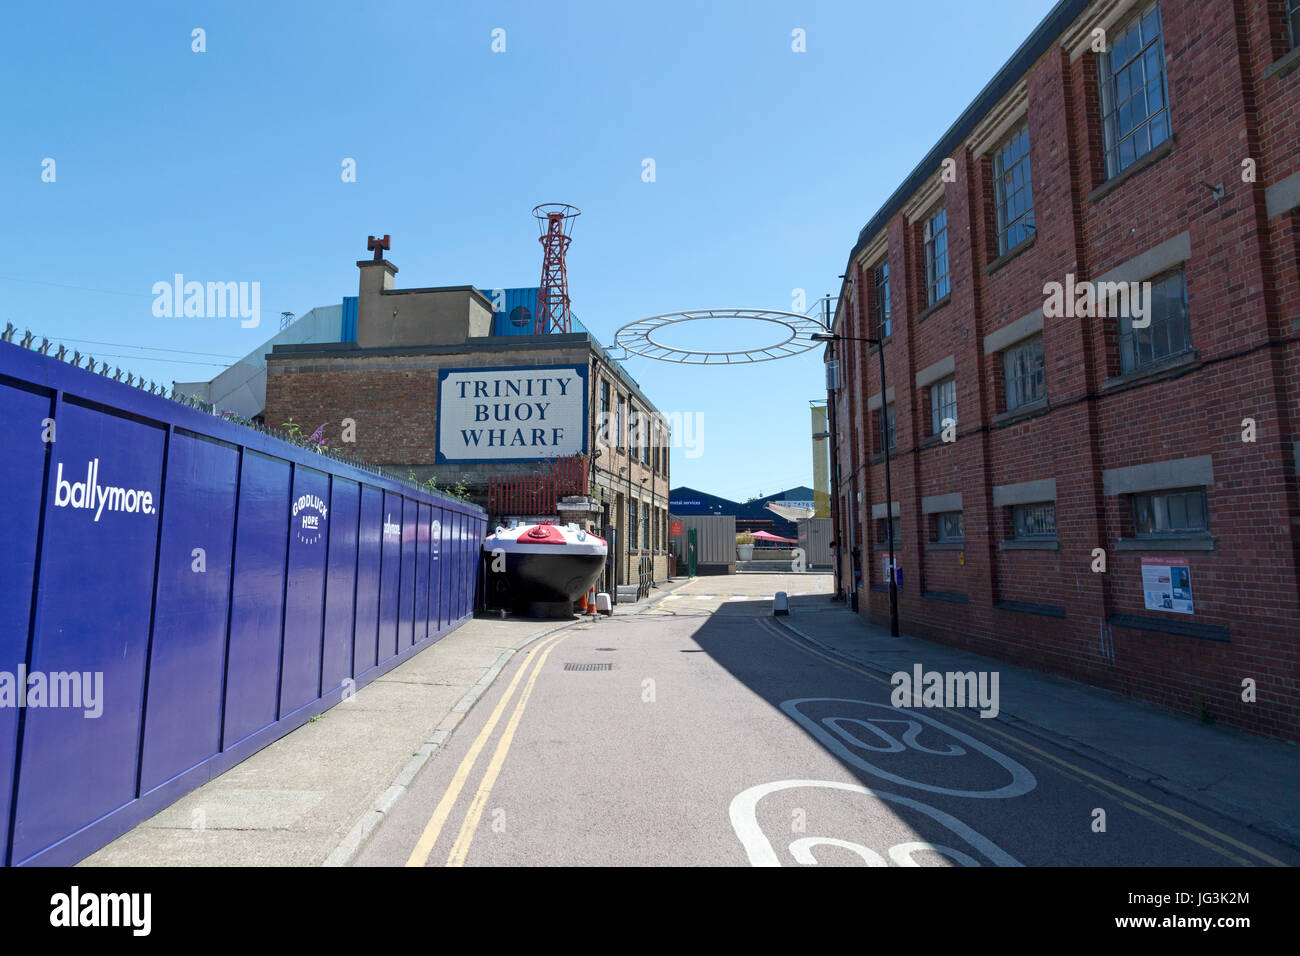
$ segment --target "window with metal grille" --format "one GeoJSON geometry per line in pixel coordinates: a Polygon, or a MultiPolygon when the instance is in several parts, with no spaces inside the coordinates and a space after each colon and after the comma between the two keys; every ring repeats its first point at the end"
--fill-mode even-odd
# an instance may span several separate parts
{"type": "Polygon", "coordinates": [[[933,305],[948,295],[950,290],[949,281],[948,246],[946,218],[946,209],[940,209],[926,221],[924,237],[927,285],[927,305],[933,305]]]}
{"type": "Polygon", "coordinates": [[[629,542],[629,549],[634,550],[639,549],[638,538],[638,522],[636,516],[636,502],[629,500],[626,505],[626,525],[629,542]]]}
{"type": "Polygon", "coordinates": [[[1187,351],[1192,348],[1185,276],[1184,271],[1180,270],[1151,281],[1149,295],[1145,304],[1149,324],[1144,328],[1133,329],[1132,315],[1120,315],[1119,320],[1122,369],[1124,373],[1136,371],[1187,351]]]}
{"type": "Polygon", "coordinates": [[[1208,531],[1208,512],[1204,488],[1192,488],[1152,493],[1135,494],[1131,496],[1135,535],[1139,537],[1203,533],[1208,531]]]}
{"type": "Polygon", "coordinates": [[[1039,539],[1056,538],[1057,532],[1054,501],[1016,505],[1012,507],[1012,517],[1013,531],[1015,539],[1039,539]]]}
{"type": "Polygon", "coordinates": [[[888,337],[892,331],[891,308],[889,276],[889,265],[887,260],[874,269],[877,338],[882,340],[888,337]]]}
{"type": "Polygon", "coordinates": [[[940,435],[945,427],[945,421],[949,420],[955,425],[957,418],[956,394],[954,377],[949,377],[930,386],[930,398],[932,425],[932,435],[940,435]]]}
{"type": "Polygon", "coordinates": [[[993,159],[995,181],[997,226],[999,256],[1008,252],[1035,233],[1030,163],[1028,126],[1024,125],[995,152],[993,159]]]}
{"type": "Polygon", "coordinates": [[[964,540],[964,531],[963,512],[958,511],[934,514],[935,526],[935,540],[939,542],[955,542],[964,540]]]}
{"type": "Polygon", "coordinates": [[[650,519],[649,512],[649,503],[643,503],[641,508],[640,531],[639,537],[643,547],[649,547],[649,523],[650,519]]]}
{"type": "MultiPolygon", "coordinates": [[[[884,518],[875,520],[876,530],[876,547],[888,549],[889,545],[889,529],[884,518]]],[[[901,517],[894,517],[892,520],[894,545],[896,549],[901,546],[901,517]]]]}
{"type": "Polygon", "coordinates": [[[1043,341],[1040,334],[1004,352],[1005,406],[1008,411],[1037,402],[1045,397],[1045,379],[1043,341]]]}
{"type": "Polygon", "coordinates": [[[1110,49],[1098,57],[1108,178],[1113,177],[1168,139],[1171,131],[1160,9],[1158,4],[1152,4],[1135,17],[1122,32],[1118,31],[1110,49]]]}
{"type": "Polygon", "coordinates": [[[886,405],[880,419],[882,426],[882,441],[881,454],[887,446],[890,451],[896,449],[896,420],[895,405],[891,403],[886,405]]]}

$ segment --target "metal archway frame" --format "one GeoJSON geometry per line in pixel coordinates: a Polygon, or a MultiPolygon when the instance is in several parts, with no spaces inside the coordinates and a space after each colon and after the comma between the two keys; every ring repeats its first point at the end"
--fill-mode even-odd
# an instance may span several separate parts
{"type": "Polygon", "coordinates": [[[729,309],[711,309],[669,313],[638,320],[622,327],[616,332],[614,344],[628,353],[652,359],[680,364],[715,365],[745,364],[778,359],[804,353],[821,344],[812,338],[813,334],[828,331],[821,323],[805,315],[775,310],[729,309]],[[660,329],[685,322],[714,320],[735,319],[769,322],[784,326],[790,334],[781,342],[767,347],[726,351],[688,350],[665,345],[653,339],[653,333],[660,329]]]}

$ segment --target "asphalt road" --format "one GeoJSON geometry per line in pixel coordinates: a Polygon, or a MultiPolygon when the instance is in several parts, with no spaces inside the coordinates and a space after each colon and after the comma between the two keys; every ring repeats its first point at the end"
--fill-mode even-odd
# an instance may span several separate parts
{"type": "Polygon", "coordinates": [[[893,708],[888,680],[813,649],[771,617],[771,591],[829,591],[828,581],[816,576],[699,578],[647,611],[576,625],[545,638],[514,658],[397,805],[355,861],[357,865],[969,865],[1212,866],[1297,864],[1297,850],[971,709],[893,708]]]}

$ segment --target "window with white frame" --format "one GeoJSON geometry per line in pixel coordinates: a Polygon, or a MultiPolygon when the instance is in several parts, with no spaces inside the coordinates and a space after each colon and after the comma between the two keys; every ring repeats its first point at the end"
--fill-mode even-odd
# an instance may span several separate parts
{"type": "Polygon", "coordinates": [[[1151,280],[1149,296],[1145,296],[1145,328],[1133,328],[1132,302],[1127,314],[1119,317],[1121,363],[1124,374],[1137,371],[1188,351],[1192,348],[1185,274],[1183,269],[1151,280]]]}
{"type": "Polygon", "coordinates": [[[1158,3],[1148,6],[1122,29],[1115,32],[1113,43],[1098,59],[1105,144],[1107,176],[1112,177],[1123,171],[1169,138],[1171,130],[1160,8],[1158,3]]]}
{"type": "Polygon", "coordinates": [[[951,511],[933,515],[935,541],[941,543],[954,543],[964,541],[963,511],[951,511]]]}
{"type": "Polygon", "coordinates": [[[1045,374],[1043,340],[1040,334],[1008,349],[1003,353],[1005,388],[1005,409],[1009,411],[1038,402],[1045,397],[1045,374]]]}
{"type": "Polygon", "coordinates": [[[946,208],[941,208],[926,221],[924,235],[927,288],[927,305],[932,306],[947,296],[950,290],[949,277],[948,246],[946,215],[946,208]]]}
{"type": "Polygon", "coordinates": [[[1012,532],[1015,540],[1042,540],[1055,539],[1057,535],[1055,508],[1054,501],[1012,505],[1012,532]]]}
{"type": "Polygon", "coordinates": [[[995,152],[993,157],[998,245],[999,255],[1004,255],[1034,234],[1034,221],[1031,174],[1029,154],[1029,133],[1027,123],[1016,132],[995,152]]]}
{"type": "Polygon", "coordinates": [[[892,332],[891,308],[889,274],[889,265],[887,259],[874,269],[876,325],[877,338],[882,340],[888,337],[892,332]]]}
{"type": "Polygon", "coordinates": [[[955,378],[950,376],[930,386],[930,399],[932,435],[940,435],[945,427],[945,421],[950,420],[955,426],[957,414],[955,378]]]}
{"type": "Polygon", "coordinates": [[[1132,508],[1134,531],[1136,537],[1164,536],[1190,534],[1203,534],[1209,531],[1205,488],[1188,488],[1130,495],[1132,508]]]}

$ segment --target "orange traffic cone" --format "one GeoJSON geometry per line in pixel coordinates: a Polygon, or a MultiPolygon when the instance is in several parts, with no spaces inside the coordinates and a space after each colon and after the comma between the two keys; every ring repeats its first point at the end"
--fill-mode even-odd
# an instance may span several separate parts
{"type": "Polygon", "coordinates": [[[597,613],[597,609],[595,601],[595,591],[594,586],[589,589],[586,601],[586,613],[594,617],[597,613]]]}

